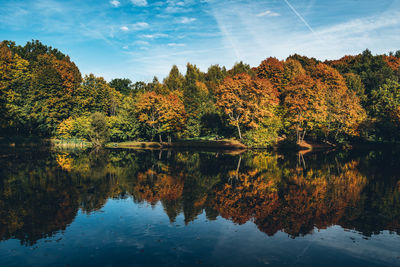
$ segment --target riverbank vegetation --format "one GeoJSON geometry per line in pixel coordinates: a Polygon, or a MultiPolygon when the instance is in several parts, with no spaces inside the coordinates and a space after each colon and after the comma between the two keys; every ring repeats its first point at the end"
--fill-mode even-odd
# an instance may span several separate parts
{"type": "Polygon", "coordinates": [[[133,82],[125,78],[116,78],[109,82],[92,74],[82,76],[78,68],[67,55],[38,41],[29,42],[23,47],[11,41],[2,41],[0,47],[0,136],[37,136],[43,138],[57,138],[61,140],[85,140],[97,146],[110,142],[143,141],[169,142],[179,140],[206,137],[210,140],[235,139],[251,147],[266,147],[275,145],[278,139],[293,144],[309,141],[333,145],[360,142],[400,142],[400,51],[383,55],[373,55],[368,49],[359,55],[347,56],[337,60],[322,61],[298,55],[289,56],[286,60],[279,60],[273,57],[268,58],[255,68],[241,62],[237,63],[229,70],[218,65],[211,65],[205,73],[188,62],[184,76],[174,65],[168,76],[161,82],[155,76],[152,82],[133,82]]]}

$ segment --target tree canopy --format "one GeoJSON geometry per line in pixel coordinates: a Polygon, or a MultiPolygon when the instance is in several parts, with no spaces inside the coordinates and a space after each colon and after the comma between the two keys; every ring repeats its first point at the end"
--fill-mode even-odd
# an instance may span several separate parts
{"type": "Polygon", "coordinates": [[[249,144],[272,145],[278,138],[301,142],[305,139],[333,143],[347,143],[357,141],[399,142],[399,107],[398,86],[400,75],[400,52],[391,52],[386,55],[373,55],[369,49],[358,55],[348,55],[336,60],[323,61],[295,54],[284,60],[270,57],[262,61],[259,66],[253,67],[241,61],[228,70],[225,66],[211,65],[205,73],[195,65],[188,63],[184,75],[175,64],[162,82],[155,76],[151,82],[135,81],[125,78],[116,78],[109,81],[91,74],[82,77],[79,69],[69,56],[34,39],[22,47],[11,41],[0,42],[0,136],[14,135],[89,139],[91,115],[97,112],[103,114],[109,132],[108,139],[114,141],[139,140],[153,140],[156,135],[172,138],[198,138],[202,136],[209,138],[238,138],[249,144]]]}

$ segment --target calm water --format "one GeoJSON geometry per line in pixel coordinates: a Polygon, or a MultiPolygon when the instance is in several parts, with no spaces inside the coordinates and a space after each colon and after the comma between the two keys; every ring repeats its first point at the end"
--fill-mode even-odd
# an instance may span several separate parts
{"type": "Polygon", "coordinates": [[[208,266],[255,266],[259,265],[282,266],[400,266],[400,153],[371,151],[365,152],[329,152],[300,155],[294,154],[281,155],[268,152],[248,152],[239,155],[211,152],[109,150],[94,152],[33,150],[12,148],[0,150],[0,266],[151,266],[201,265],[208,266]]]}

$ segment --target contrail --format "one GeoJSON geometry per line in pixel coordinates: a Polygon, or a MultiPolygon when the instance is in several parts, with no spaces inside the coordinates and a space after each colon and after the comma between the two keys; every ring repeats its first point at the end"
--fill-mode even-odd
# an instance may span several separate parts
{"type": "Polygon", "coordinates": [[[318,37],[318,35],[316,33],[303,17],[299,14],[295,8],[286,0],[284,0],[285,2],[289,7],[298,17],[306,26],[310,31],[318,37]]]}

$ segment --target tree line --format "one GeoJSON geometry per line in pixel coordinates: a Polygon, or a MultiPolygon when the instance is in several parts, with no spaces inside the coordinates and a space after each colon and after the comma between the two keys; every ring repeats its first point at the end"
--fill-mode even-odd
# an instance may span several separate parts
{"type": "Polygon", "coordinates": [[[378,55],[374,55],[368,50],[353,56],[345,56],[337,60],[322,61],[295,54],[282,61],[272,57],[266,59],[256,68],[242,62],[236,63],[230,70],[214,64],[204,73],[195,65],[188,63],[184,76],[174,64],[167,78],[160,82],[155,76],[152,82],[134,82],[125,78],[116,78],[109,82],[92,74],[82,77],[78,67],[63,53],[36,40],[21,46],[11,41],[0,42],[0,136],[31,136],[86,139],[98,144],[108,141],[148,140],[170,141],[174,139],[207,137],[220,138],[236,138],[249,145],[262,147],[274,145],[278,139],[298,143],[306,139],[334,144],[364,141],[395,142],[400,141],[400,52],[378,55]]]}

